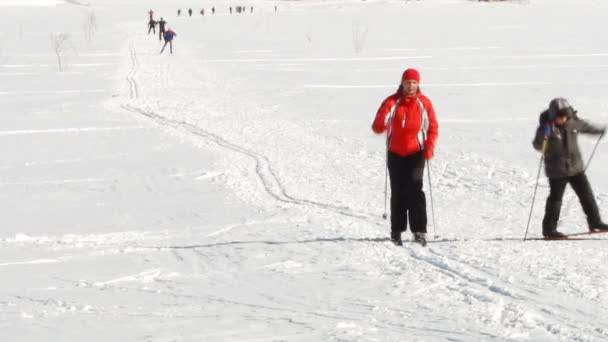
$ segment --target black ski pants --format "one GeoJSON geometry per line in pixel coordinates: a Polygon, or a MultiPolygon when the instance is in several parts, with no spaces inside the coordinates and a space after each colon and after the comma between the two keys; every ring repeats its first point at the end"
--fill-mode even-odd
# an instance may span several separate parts
{"type": "Polygon", "coordinates": [[[148,35],[149,35],[151,31],[155,34],[156,33],[155,28],[155,26],[153,25],[149,25],[148,35]]]}
{"type": "Polygon", "coordinates": [[[555,230],[556,230],[560,214],[563,197],[566,185],[570,184],[579,199],[583,210],[587,217],[589,228],[601,222],[600,213],[591,188],[587,178],[584,172],[574,176],[561,178],[549,178],[550,193],[546,203],[545,215],[543,221],[543,234],[555,230]]]}
{"type": "Polygon", "coordinates": [[[165,42],[160,52],[162,54],[167,45],[169,45],[170,49],[170,53],[172,54],[172,40],[168,40],[170,41],[165,41],[165,42]]]}
{"type": "Polygon", "coordinates": [[[162,41],[165,31],[165,29],[163,28],[159,28],[159,41],[162,41]]]}
{"type": "Polygon", "coordinates": [[[403,232],[407,230],[408,217],[409,218],[410,228],[412,232],[426,233],[427,229],[427,223],[426,200],[423,190],[423,178],[425,163],[422,152],[415,153],[404,157],[388,151],[388,168],[390,176],[391,194],[391,230],[394,232],[403,232]]]}

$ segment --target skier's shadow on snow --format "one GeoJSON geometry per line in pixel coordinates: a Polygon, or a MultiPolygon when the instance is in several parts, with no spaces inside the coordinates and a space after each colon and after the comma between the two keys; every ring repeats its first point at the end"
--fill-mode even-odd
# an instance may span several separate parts
{"type": "MultiPolygon", "coordinates": [[[[372,242],[379,243],[390,242],[390,238],[319,238],[315,239],[311,239],[288,241],[232,241],[207,244],[179,245],[157,246],[141,246],[145,248],[158,249],[194,249],[218,247],[225,246],[248,245],[258,244],[267,245],[283,245],[298,244],[321,243],[340,243],[355,242],[368,243],[372,242]]],[[[498,242],[503,241],[523,241],[523,238],[499,238],[477,239],[440,238],[438,239],[430,239],[426,242],[429,244],[435,244],[455,242],[473,242],[477,241],[482,242],[494,241],[498,242]]],[[[404,243],[413,244],[414,242],[410,240],[404,240],[404,243]]]]}

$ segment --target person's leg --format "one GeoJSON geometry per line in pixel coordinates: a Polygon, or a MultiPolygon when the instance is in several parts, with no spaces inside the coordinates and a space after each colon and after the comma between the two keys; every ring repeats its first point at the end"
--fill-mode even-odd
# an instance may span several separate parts
{"type": "Polygon", "coordinates": [[[603,224],[601,218],[599,209],[591,188],[585,173],[580,174],[569,178],[570,184],[577,195],[581,204],[583,210],[586,215],[589,229],[593,229],[602,225],[603,224]]]}
{"type": "Polygon", "coordinates": [[[413,233],[427,233],[427,215],[425,194],[423,190],[423,179],[425,163],[422,153],[421,152],[413,155],[409,158],[408,168],[410,169],[405,172],[408,174],[407,199],[407,204],[410,228],[413,233]]]}
{"type": "Polygon", "coordinates": [[[544,236],[548,235],[552,232],[557,230],[557,224],[559,219],[564,191],[565,187],[568,182],[568,178],[549,178],[550,194],[546,202],[545,215],[542,224],[543,234],[544,236]]]}
{"type": "Polygon", "coordinates": [[[172,53],[172,41],[173,40],[169,41],[170,51],[171,55],[172,53]]]}
{"type": "Polygon", "coordinates": [[[391,236],[395,235],[398,236],[407,229],[407,207],[405,195],[405,188],[406,184],[404,175],[403,174],[403,170],[404,158],[389,151],[388,156],[388,166],[390,178],[391,194],[391,236]]]}
{"type": "Polygon", "coordinates": [[[164,51],[165,47],[166,47],[168,42],[166,40],[160,52],[162,54],[164,51]]]}

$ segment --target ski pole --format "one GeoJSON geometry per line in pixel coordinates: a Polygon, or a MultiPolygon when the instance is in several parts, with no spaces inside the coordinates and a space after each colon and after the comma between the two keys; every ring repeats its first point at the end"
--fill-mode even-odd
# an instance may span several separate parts
{"type": "Polygon", "coordinates": [[[387,130],[386,143],[385,165],[385,181],[384,202],[384,212],[382,216],[385,221],[388,217],[387,212],[387,208],[388,186],[388,166],[389,146],[390,134],[387,130]]]}
{"type": "Polygon", "coordinates": [[[431,206],[432,219],[433,227],[433,232],[434,234],[436,238],[437,236],[437,230],[435,216],[434,204],[432,191],[431,172],[431,167],[430,160],[427,160],[427,172],[429,184],[429,190],[431,206]]]}
{"type": "MultiPolygon", "coordinates": [[[[588,167],[592,160],[596,151],[600,141],[603,137],[603,134],[599,136],[598,140],[597,140],[590,156],[586,164],[585,163],[584,171],[582,172],[586,172],[588,167]]],[[[570,203],[566,204],[566,210],[568,206],[569,204],[570,203]]]]}
{"type": "Polygon", "coordinates": [[[386,220],[388,216],[387,213],[387,199],[388,193],[387,189],[388,177],[388,149],[385,156],[385,182],[384,201],[384,212],[382,216],[384,220],[385,219],[386,220]]]}
{"type": "Polygon", "coordinates": [[[547,145],[548,140],[546,137],[543,143],[541,151],[542,153],[541,155],[537,174],[534,191],[528,220],[524,237],[523,241],[526,241],[527,236],[531,220],[533,209],[539,181],[542,165],[544,160],[544,156],[547,145]]]}
{"type": "Polygon", "coordinates": [[[387,186],[388,180],[388,163],[389,151],[391,135],[391,130],[393,117],[400,100],[397,101],[393,106],[390,111],[389,115],[385,120],[385,127],[387,127],[386,134],[386,144],[385,167],[385,189],[384,208],[384,212],[382,216],[385,220],[388,218],[387,211],[388,184],[387,186]]]}
{"type": "Polygon", "coordinates": [[[590,156],[585,166],[584,171],[585,173],[587,169],[593,158],[599,144],[599,143],[603,136],[603,134],[599,136],[598,140],[597,140],[590,156]]]}

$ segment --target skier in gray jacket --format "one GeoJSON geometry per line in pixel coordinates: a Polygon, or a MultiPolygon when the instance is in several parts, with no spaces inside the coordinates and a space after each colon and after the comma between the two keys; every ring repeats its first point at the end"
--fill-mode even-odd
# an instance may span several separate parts
{"type": "Polygon", "coordinates": [[[546,203],[545,214],[542,225],[543,236],[551,238],[563,238],[564,234],[557,230],[563,196],[566,185],[570,184],[578,197],[587,218],[589,231],[600,230],[608,230],[608,224],[602,222],[599,209],[585,173],[585,167],[577,141],[579,133],[583,133],[604,136],[607,127],[598,127],[579,118],[576,112],[565,98],[555,98],[549,103],[549,108],[540,114],[539,123],[533,143],[534,148],[544,154],[546,175],[549,179],[550,193],[546,203]]]}

